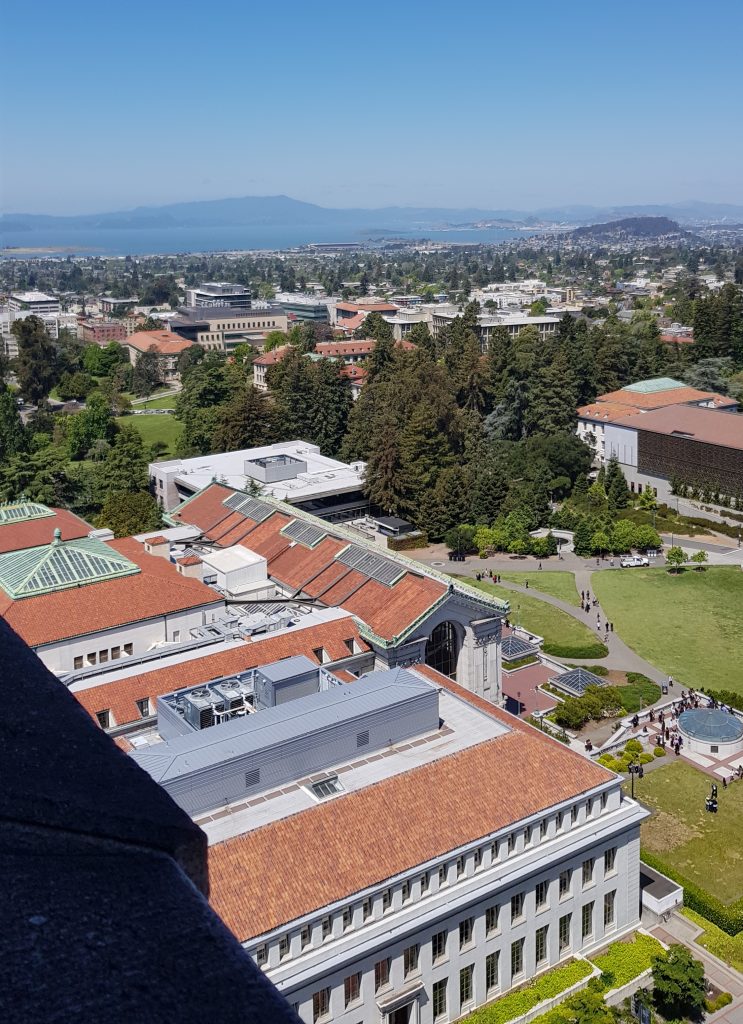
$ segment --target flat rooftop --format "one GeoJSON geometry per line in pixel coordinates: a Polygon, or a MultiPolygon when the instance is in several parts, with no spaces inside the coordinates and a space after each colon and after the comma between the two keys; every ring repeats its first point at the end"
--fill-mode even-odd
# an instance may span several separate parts
{"type": "Polygon", "coordinates": [[[631,417],[614,421],[615,425],[709,444],[737,450],[743,450],[743,415],[695,406],[675,405],[644,413],[639,417],[631,417]]]}
{"type": "Polygon", "coordinates": [[[280,500],[292,502],[332,494],[356,491],[362,489],[365,464],[360,462],[349,464],[322,455],[318,446],[298,440],[254,448],[185,459],[169,460],[150,464],[150,475],[172,474],[190,490],[201,490],[216,478],[230,487],[240,490],[245,489],[248,478],[245,472],[245,463],[282,456],[305,462],[308,470],[290,479],[273,482],[264,486],[262,491],[280,500]]]}

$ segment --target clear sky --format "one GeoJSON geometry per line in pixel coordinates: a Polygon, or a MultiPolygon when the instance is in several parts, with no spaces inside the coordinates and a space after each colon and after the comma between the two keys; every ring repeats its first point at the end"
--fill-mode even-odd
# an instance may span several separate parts
{"type": "Polygon", "coordinates": [[[174,201],[283,193],[327,206],[426,205],[529,209],[567,203],[610,204],[701,200],[743,203],[743,1],[627,0],[622,3],[540,0],[530,2],[407,0],[361,2],[223,0],[219,3],[160,0],[32,2],[4,0],[1,76],[3,104],[1,208],[5,211],[67,213],[106,211],[174,201]]]}

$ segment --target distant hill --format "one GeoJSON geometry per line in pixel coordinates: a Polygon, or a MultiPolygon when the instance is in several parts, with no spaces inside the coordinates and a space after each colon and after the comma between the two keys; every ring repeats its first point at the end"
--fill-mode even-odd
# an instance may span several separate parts
{"type": "Polygon", "coordinates": [[[688,235],[690,232],[683,231],[678,223],[665,216],[655,216],[653,217],[629,217],[617,220],[580,227],[571,232],[571,237],[578,239],[585,238],[593,238],[598,240],[621,239],[643,239],[656,238],[672,235],[688,235]]]}

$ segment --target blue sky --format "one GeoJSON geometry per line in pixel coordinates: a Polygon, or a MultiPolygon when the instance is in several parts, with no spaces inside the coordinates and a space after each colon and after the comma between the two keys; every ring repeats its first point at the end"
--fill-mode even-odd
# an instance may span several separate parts
{"type": "Polygon", "coordinates": [[[2,89],[4,96],[1,208],[5,211],[79,213],[188,200],[282,193],[328,206],[442,205],[529,209],[567,203],[608,204],[702,200],[743,203],[743,68],[740,56],[743,1],[723,0],[704,5],[683,0],[632,0],[610,4],[572,0],[521,3],[421,0],[261,4],[223,0],[218,4],[150,0],[111,4],[82,0],[34,5],[25,0],[5,0],[3,23],[2,89]]]}

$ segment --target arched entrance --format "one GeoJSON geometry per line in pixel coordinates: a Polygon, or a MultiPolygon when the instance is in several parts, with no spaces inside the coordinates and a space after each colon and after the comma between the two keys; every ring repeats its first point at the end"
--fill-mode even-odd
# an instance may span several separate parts
{"type": "Polygon", "coordinates": [[[453,623],[445,620],[435,627],[427,642],[425,659],[427,664],[449,678],[455,679],[459,649],[459,643],[456,629],[453,623]]]}

